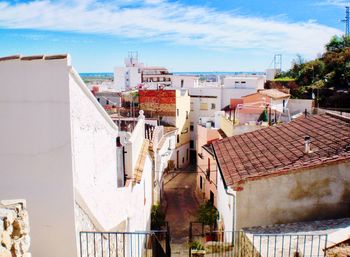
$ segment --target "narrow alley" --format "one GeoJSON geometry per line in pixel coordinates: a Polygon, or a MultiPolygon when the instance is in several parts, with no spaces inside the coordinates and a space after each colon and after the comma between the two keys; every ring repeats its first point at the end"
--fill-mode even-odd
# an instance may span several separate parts
{"type": "Polygon", "coordinates": [[[172,256],[187,256],[184,254],[188,254],[188,246],[189,226],[190,222],[196,220],[196,213],[199,206],[199,199],[196,195],[196,173],[189,168],[188,169],[168,174],[165,180],[165,187],[164,187],[167,204],[166,215],[166,219],[169,223],[171,235],[172,256]]]}

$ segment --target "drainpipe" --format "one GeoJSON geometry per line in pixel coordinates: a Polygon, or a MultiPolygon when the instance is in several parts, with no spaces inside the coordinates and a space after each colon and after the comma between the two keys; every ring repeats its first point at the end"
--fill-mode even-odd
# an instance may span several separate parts
{"type": "Polygon", "coordinates": [[[232,214],[233,212],[232,219],[232,242],[234,245],[235,237],[236,220],[236,196],[232,193],[229,192],[229,190],[230,188],[227,188],[226,186],[225,190],[226,194],[232,197],[232,214]]]}
{"type": "Polygon", "coordinates": [[[233,212],[232,219],[232,243],[234,243],[235,239],[236,217],[236,196],[232,193],[229,192],[230,188],[229,189],[224,179],[220,165],[220,164],[217,157],[216,152],[214,147],[212,147],[219,172],[221,177],[224,185],[225,191],[226,194],[232,197],[232,214],[233,212]]]}
{"type": "Polygon", "coordinates": [[[124,177],[123,182],[123,186],[125,186],[126,180],[125,165],[125,153],[128,153],[125,151],[125,147],[123,145],[122,150],[122,154],[123,170],[123,175],[124,177]]]}

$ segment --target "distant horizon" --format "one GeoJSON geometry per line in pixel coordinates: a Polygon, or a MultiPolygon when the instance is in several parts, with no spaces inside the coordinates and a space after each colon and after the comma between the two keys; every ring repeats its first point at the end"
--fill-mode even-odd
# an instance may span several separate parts
{"type": "MultiPolygon", "coordinates": [[[[182,72],[177,72],[179,71],[170,73],[177,75],[181,74],[186,75],[186,74],[191,75],[220,75],[235,74],[239,75],[240,74],[244,75],[245,74],[251,75],[253,74],[262,75],[266,74],[266,72],[258,71],[202,71],[182,72]]],[[[96,75],[112,75],[113,77],[114,73],[112,72],[79,72],[79,75],[83,76],[96,75]]]]}

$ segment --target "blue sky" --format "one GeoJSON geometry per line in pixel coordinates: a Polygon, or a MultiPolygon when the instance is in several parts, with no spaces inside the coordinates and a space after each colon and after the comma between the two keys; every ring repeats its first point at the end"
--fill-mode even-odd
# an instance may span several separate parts
{"type": "Polygon", "coordinates": [[[71,53],[73,65],[80,72],[112,72],[114,66],[121,66],[129,51],[138,51],[141,61],[148,65],[161,65],[167,67],[172,71],[262,71],[269,67],[275,53],[283,54],[283,68],[287,69],[297,54],[301,54],[305,59],[311,59],[322,53],[324,44],[334,35],[343,33],[344,24],[339,21],[345,17],[345,6],[350,3],[342,0],[264,0],[223,0],[219,1],[199,0],[77,0],[54,0],[18,1],[0,0],[0,56],[19,54],[25,55],[38,54],[71,53]]]}

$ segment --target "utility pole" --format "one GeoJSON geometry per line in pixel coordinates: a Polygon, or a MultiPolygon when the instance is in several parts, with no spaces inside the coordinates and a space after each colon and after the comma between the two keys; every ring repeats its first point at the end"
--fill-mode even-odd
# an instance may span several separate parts
{"type": "Polygon", "coordinates": [[[349,6],[344,7],[346,8],[346,14],[345,19],[341,20],[341,21],[345,23],[345,36],[349,36],[349,20],[350,22],[349,13],[349,6]]]}

